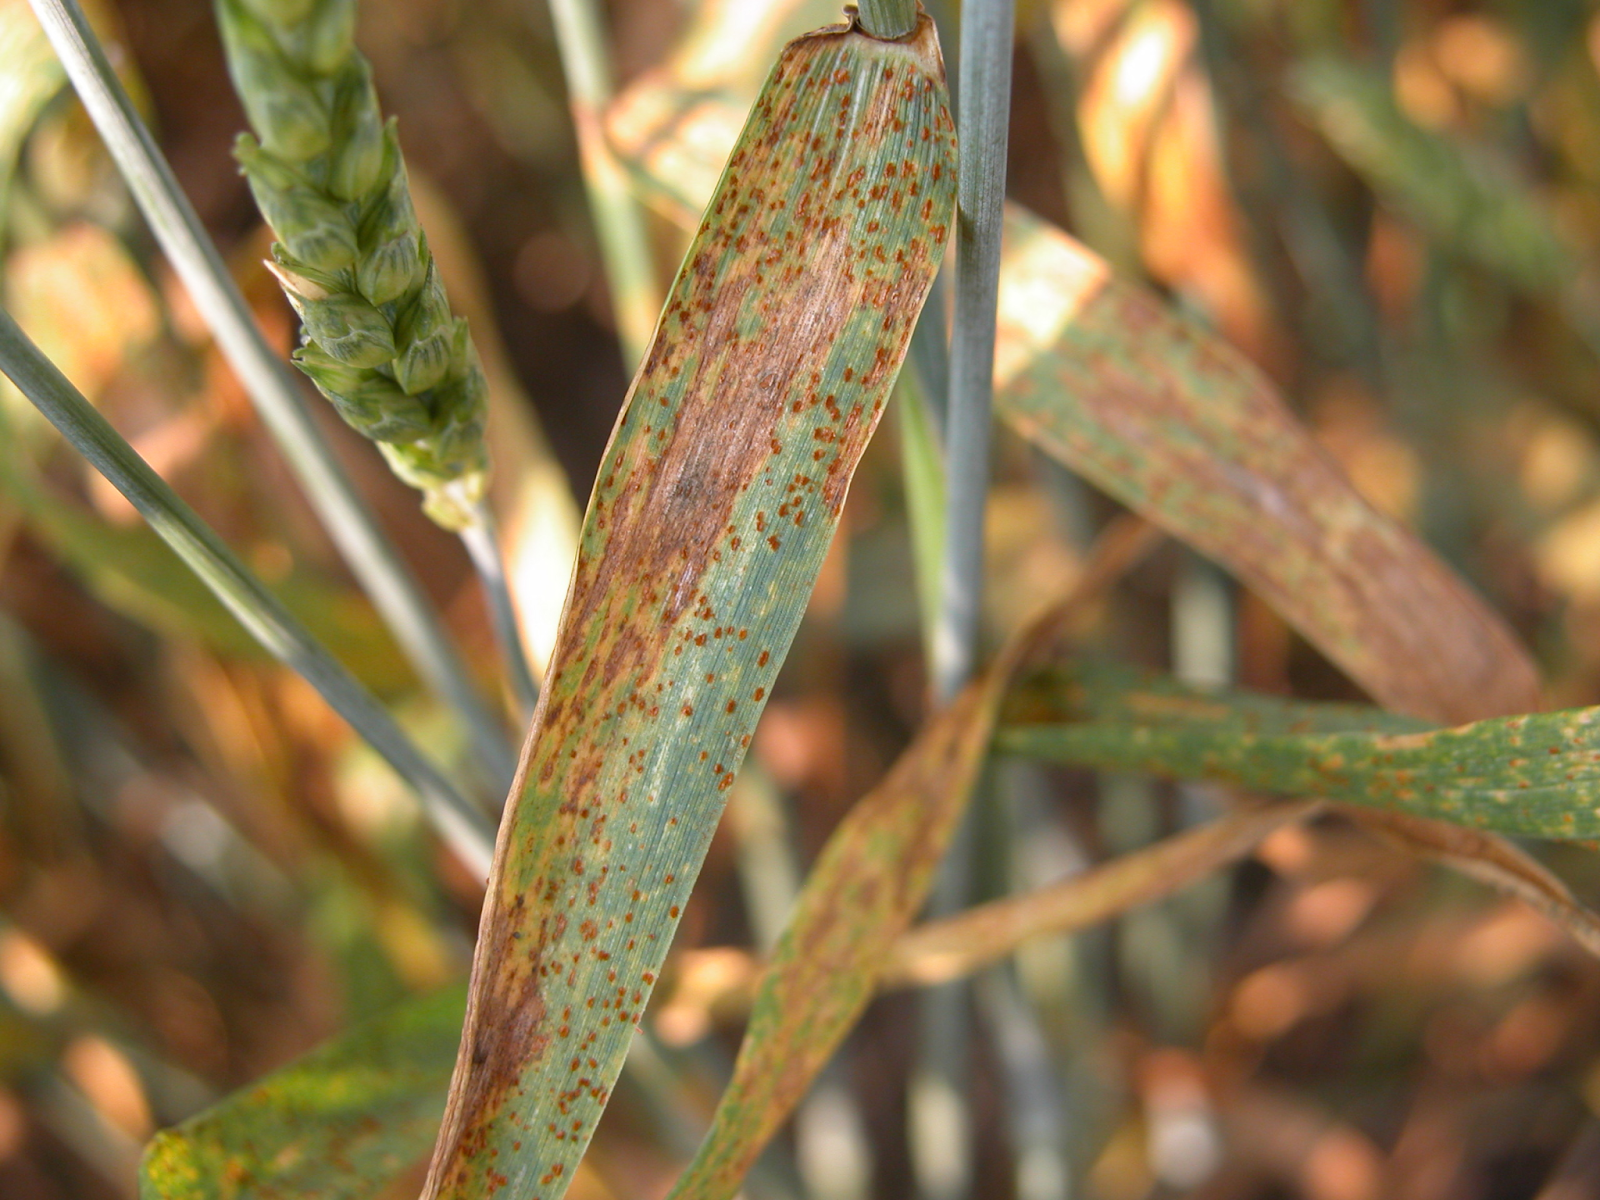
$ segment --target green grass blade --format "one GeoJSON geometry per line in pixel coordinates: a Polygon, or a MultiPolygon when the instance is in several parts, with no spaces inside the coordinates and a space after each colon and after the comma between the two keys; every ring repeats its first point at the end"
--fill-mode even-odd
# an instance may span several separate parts
{"type": "Polygon", "coordinates": [[[931,661],[940,594],[940,570],[944,541],[945,492],[941,440],[920,370],[903,371],[896,395],[903,483],[912,545],[914,569],[926,661],[931,661]]]}
{"type": "Polygon", "coordinates": [[[490,834],[483,813],[466,801],[421,753],[382,707],[306,630],[95,409],[38,350],[4,310],[0,308],[0,368],[82,455],[132,503],[157,533],[208,586],[236,618],[267,650],[305,678],[412,786],[449,844],[473,870],[487,871],[490,834]]]}
{"type": "Polygon", "coordinates": [[[479,756],[496,776],[509,780],[513,765],[505,734],[483,705],[467,670],[446,637],[441,619],[350,483],[314,423],[296,381],[262,336],[247,304],[116,75],[76,0],[29,0],[159,244],[182,281],[346,562],[423,678],[460,714],[479,756]]]}
{"type": "Polygon", "coordinates": [[[479,938],[462,1051],[427,1196],[560,1195],[603,1109],[760,712],[801,618],[859,458],[889,396],[948,232],[953,196],[953,140],[936,40],[927,21],[914,39],[887,44],[841,27],[802,37],[784,51],[733,154],[680,274],[600,467],[557,646],[522,766],[523,785],[503,826],[479,938]]]}
{"type": "Polygon", "coordinates": [[[1143,771],[1178,779],[1202,779],[1411,813],[1479,828],[1551,838],[1588,838],[1600,835],[1600,708],[1495,718],[1447,730],[1371,707],[1295,702],[1242,692],[1202,690],[1117,667],[1084,663],[1040,682],[1012,700],[996,749],[1078,766],[1143,771]]]}
{"type": "Polygon", "coordinates": [[[141,1195],[147,1200],[281,1200],[368,1200],[424,1157],[436,1136],[465,1006],[465,986],[457,986],[403,1004],[390,1013],[341,1036],[192,1119],[158,1134],[146,1149],[141,1167],[141,1195]]]}

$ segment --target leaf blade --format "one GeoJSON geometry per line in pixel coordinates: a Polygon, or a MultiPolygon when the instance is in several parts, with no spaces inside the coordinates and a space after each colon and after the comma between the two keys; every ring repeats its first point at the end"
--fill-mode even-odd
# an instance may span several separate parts
{"type": "Polygon", "coordinates": [[[910,930],[895,942],[878,984],[881,990],[910,985],[934,985],[961,977],[1005,958],[1034,936],[1077,932],[1138,906],[1163,898],[1248,853],[1273,831],[1313,815],[1321,807],[1317,801],[1285,801],[1242,809],[1035,890],[989,902],[910,930]]]}
{"type": "Polygon", "coordinates": [[[759,983],[734,1073],[696,1158],[675,1185],[670,1200],[722,1200],[735,1194],[741,1180],[871,999],[893,944],[923,904],[984,760],[1003,695],[1017,668],[1088,613],[1107,587],[1146,552],[1153,540],[1151,527],[1135,520],[1111,527],[1073,591],[1018,632],[988,669],[964,689],[923,730],[878,786],[861,799],[834,831],[812,869],[785,930],[759,983]]]}
{"type": "Polygon", "coordinates": [[[1537,673],[1502,621],[1414,536],[1370,507],[1292,415],[1263,375],[1242,356],[1138,288],[1113,279],[1106,264],[1058,230],[1013,205],[1002,274],[997,401],[1001,414],[1018,432],[1117,499],[1230,570],[1387,708],[1448,723],[1538,708],[1537,673]]]}
{"type": "Polygon", "coordinates": [[[1305,795],[1511,833],[1556,838],[1590,838],[1600,831],[1600,708],[1491,719],[1445,730],[1375,708],[1287,701],[1249,693],[1201,690],[1105,664],[1081,663],[1051,680],[1056,711],[1043,723],[1036,712],[1002,730],[996,742],[999,750],[1099,769],[1145,771],[1172,778],[1210,780],[1286,794],[1305,795]]]}
{"type": "Polygon", "coordinates": [[[247,1196],[254,1200],[292,1200],[313,1195],[331,1200],[364,1200],[404,1169],[418,1163],[431,1146],[444,1105],[445,1087],[453,1064],[465,998],[463,985],[407,1002],[384,1016],[341,1036],[190,1120],[158,1134],[147,1147],[141,1165],[141,1195],[150,1200],[211,1200],[247,1196]]]}
{"type": "Polygon", "coordinates": [[[954,151],[936,37],[926,19],[912,40],[883,44],[843,26],[791,42],[764,88],[688,254],[600,468],[558,641],[489,883],[460,1058],[426,1196],[559,1195],[603,1108],[767,693],[796,629],[857,462],[892,386],[950,225],[954,151]]]}

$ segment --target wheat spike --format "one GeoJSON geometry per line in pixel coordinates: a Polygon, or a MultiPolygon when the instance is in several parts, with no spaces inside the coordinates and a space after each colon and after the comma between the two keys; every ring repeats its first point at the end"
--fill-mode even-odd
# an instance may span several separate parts
{"type": "Polygon", "coordinates": [[[367,63],[353,45],[355,0],[216,0],[229,68],[255,134],[241,134],[234,150],[257,204],[278,238],[269,263],[303,322],[303,343],[293,359],[350,426],[375,441],[396,474],[424,493],[428,515],[450,529],[472,524],[487,481],[486,386],[465,322],[453,317],[412,204],[394,123],[382,120],[367,63]]]}

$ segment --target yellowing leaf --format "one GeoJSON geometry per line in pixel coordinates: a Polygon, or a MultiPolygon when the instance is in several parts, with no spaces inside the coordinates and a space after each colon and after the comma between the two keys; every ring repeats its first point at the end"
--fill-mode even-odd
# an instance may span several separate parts
{"type": "Polygon", "coordinates": [[[1088,928],[1136,906],[1164,897],[1245,855],[1276,829],[1310,816],[1321,807],[1316,801],[1284,801],[1240,810],[1030,892],[989,902],[941,920],[928,922],[901,936],[893,945],[878,981],[879,988],[934,984],[958,978],[1009,956],[1029,938],[1050,933],[1059,934],[1088,928]]]}
{"type": "Polygon", "coordinates": [[[403,1005],[391,1013],[329,1043],[193,1119],[157,1135],[143,1157],[141,1194],[154,1200],[296,1200],[313,1195],[321,1200],[363,1200],[422,1156],[437,1127],[463,1006],[463,992],[458,986],[403,1005]]]}

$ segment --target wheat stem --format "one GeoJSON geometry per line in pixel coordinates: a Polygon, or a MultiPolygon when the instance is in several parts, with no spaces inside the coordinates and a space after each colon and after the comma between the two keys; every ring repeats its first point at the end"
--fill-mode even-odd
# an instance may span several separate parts
{"type": "MultiPolygon", "coordinates": [[[[945,437],[946,510],[941,595],[930,668],[935,704],[947,704],[973,676],[978,659],[984,551],[984,517],[989,471],[993,370],[1014,32],[1013,0],[962,0],[957,124],[959,157],[953,317],[945,437]]],[[[912,1116],[912,1158],[923,1200],[956,1200],[971,1189],[971,1121],[964,1082],[971,993],[955,984],[926,991],[920,1002],[921,1050],[908,1101],[912,1116]]],[[[932,911],[939,915],[965,906],[972,889],[978,804],[974,804],[952,841],[932,896],[932,911]]]]}
{"type": "Polygon", "coordinates": [[[467,801],[422,754],[383,708],[235,556],[223,541],[190,509],[26,336],[4,309],[0,309],[0,368],[66,439],[142,513],[156,533],[175,551],[262,646],[305,679],[372,746],[419,795],[428,814],[452,849],[481,877],[487,874],[494,839],[481,811],[467,801]]]}
{"type": "Polygon", "coordinates": [[[538,697],[538,689],[525,652],[506,570],[491,514],[484,504],[476,521],[461,531],[461,538],[484,586],[492,625],[502,656],[508,678],[525,722],[531,719],[538,697]]]}
{"type": "Polygon", "coordinates": [[[593,0],[548,0],[566,82],[587,197],[599,244],[626,367],[630,373],[644,360],[663,300],[643,212],[631,193],[625,171],[613,153],[604,133],[603,114],[613,96],[613,80],[603,34],[603,23],[593,0]]]}
{"type": "Polygon", "coordinates": [[[340,552],[420,676],[458,712],[478,755],[497,787],[507,786],[516,764],[502,729],[484,706],[433,607],[341,469],[314,422],[294,378],[261,335],[248,306],[114,72],[76,0],[30,0],[34,10],[159,244],[178,274],[340,552]]]}
{"type": "Polygon", "coordinates": [[[960,60],[959,169],[954,312],[946,435],[947,521],[942,610],[933,671],[936,699],[947,702],[971,675],[976,661],[983,561],[983,519],[988,482],[994,352],[1008,127],[1013,33],[1012,0],[967,0],[963,5],[960,60]]]}

